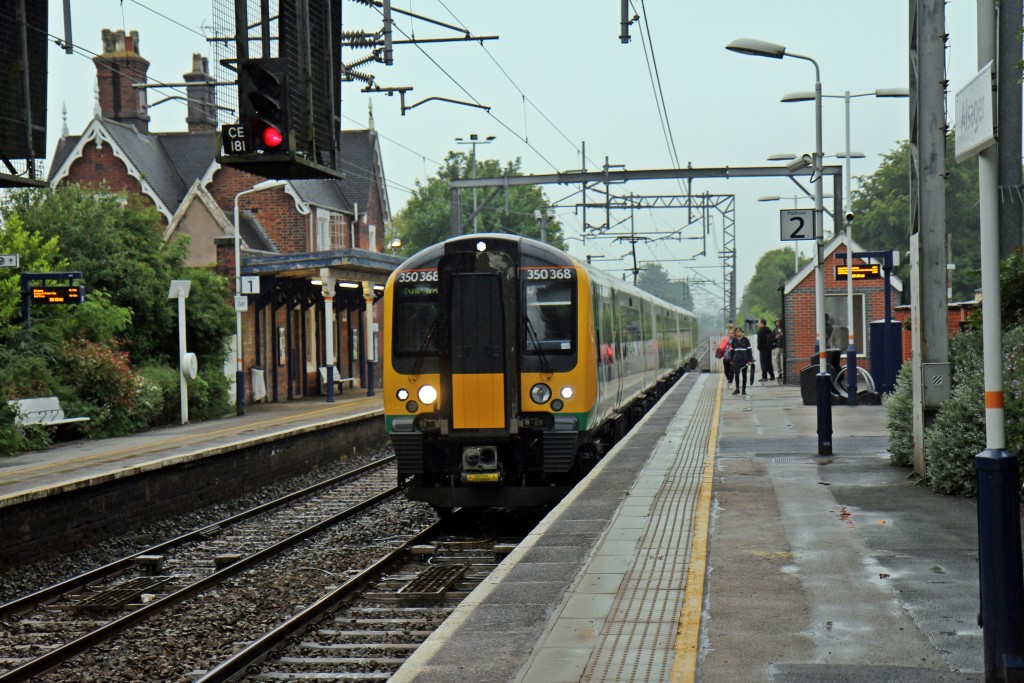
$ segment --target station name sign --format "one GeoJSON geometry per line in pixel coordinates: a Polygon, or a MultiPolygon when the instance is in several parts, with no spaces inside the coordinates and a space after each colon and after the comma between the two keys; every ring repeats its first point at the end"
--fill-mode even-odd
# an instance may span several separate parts
{"type": "MultiPolygon", "coordinates": [[[[879,279],[882,277],[880,264],[853,264],[852,280],[879,279]]],[[[848,271],[846,264],[841,265],[837,264],[835,267],[835,280],[846,280],[848,271]]]]}
{"type": "Polygon", "coordinates": [[[30,299],[32,303],[45,304],[81,304],[84,300],[84,287],[73,285],[68,286],[48,286],[32,287],[30,291],[30,299]]]}

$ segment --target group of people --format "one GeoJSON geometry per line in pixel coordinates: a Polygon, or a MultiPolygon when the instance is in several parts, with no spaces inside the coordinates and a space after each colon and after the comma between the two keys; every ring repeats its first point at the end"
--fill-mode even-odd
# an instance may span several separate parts
{"type": "MultiPolygon", "coordinates": [[[[726,334],[722,339],[716,352],[716,356],[722,359],[726,378],[729,385],[735,384],[733,395],[746,394],[749,373],[750,386],[754,386],[755,364],[751,340],[745,336],[743,328],[729,323],[726,334]]],[[[758,324],[756,348],[758,352],[761,368],[761,381],[775,380],[781,385],[783,381],[784,371],[783,364],[784,334],[781,321],[775,320],[774,329],[768,327],[766,319],[759,319],[758,324]]]]}

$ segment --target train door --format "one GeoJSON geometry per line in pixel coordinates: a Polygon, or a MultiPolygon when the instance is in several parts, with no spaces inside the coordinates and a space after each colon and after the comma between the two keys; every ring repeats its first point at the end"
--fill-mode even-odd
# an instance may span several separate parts
{"type": "Polygon", "coordinates": [[[504,309],[501,293],[501,283],[498,274],[482,273],[463,273],[452,276],[452,302],[458,302],[458,314],[452,314],[451,325],[452,426],[456,429],[502,429],[505,425],[505,356],[504,309]]]}
{"type": "Polygon", "coordinates": [[[441,411],[453,430],[508,430],[518,414],[516,352],[517,280],[514,255],[495,250],[467,251],[474,243],[452,245],[438,264],[441,308],[441,395],[450,399],[442,402],[441,411]]]}

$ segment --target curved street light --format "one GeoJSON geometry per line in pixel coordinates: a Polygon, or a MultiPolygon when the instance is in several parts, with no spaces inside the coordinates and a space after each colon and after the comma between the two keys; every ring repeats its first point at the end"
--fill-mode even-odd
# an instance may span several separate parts
{"type": "Polygon", "coordinates": [[[816,255],[815,278],[816,330],[818,342],[819,372],[816,379],[818,451],[819,455],[832,455],[832,429],[830,383],[830,376],[827,368],[825,342],[823,245],[823,193],[822,180],[823,164],[822,141],[822,106],[820,69],[816,60],[804,55],[788,52],[785,46],[755,39],[744,38],[731,41],[725,49],[742,54],[779,59],[790,57],[810,62],[814,66],[815,74],[814,96],[815,106],[815,151],[813,156],[814,176],[817,180],[815,196],[815,233],[816,255]]]}
{"type": "MultiPolygon", "coordinates": [[[[850,99],[864,97],[891,98],[909,98],[909,90],[905,88],[881,88],[870,92],[852,94],[848,90],[842,95],[821,95],[821,97],[841,99],[845,100],[845,154],[840,157],[845,159],[844,238],[847,255],[847,320],[848,336],[847,359],[847,403],[852,406],[857,404],[857,354],[855,342],[855,332],[852,266],[853,258],[852,223],[854,215],[852,211],[852,174],[850,160],[854,158],[864,158],[863,153],[851,151],[850,138],[850,99]]],[[[815,93],[807,92],[794,92],[783,96],[780,100],[784,103],[809,101],[815,99],[815,93]]]]}

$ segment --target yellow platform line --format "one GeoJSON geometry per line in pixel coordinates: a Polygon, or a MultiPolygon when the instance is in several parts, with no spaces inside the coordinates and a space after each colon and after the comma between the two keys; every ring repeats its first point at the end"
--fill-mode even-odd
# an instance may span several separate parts
{"type": "Polygon", "coordinates": [[[692,683],[696,677],[701,617],[703,608],[707,555],[707,546],[709,531],[715,456],[717,443],[723,380],[723,374],[719,376],[703,474],[695,512],[693,537],[683,603],[674,650],[674,657],[670,677],[671,683],[692,683]]]}
{"type": "MultiPolygon", "coordinates": [[[[63,467],[73,464],[115,456],[123,456],[131,453],[140,454],[155,451],[173,444],[201,441],[225,433],[238,433],[241,428],[246,431],[270,425],[281,425],[336,410],[340,405],[327,407],[250,423],[240,424],[236,423],[222,429],[167,438],[144,445],[137,445],[126,448],[87,455],[72,459],[52,461],[33,466],[13,469],[4,476],[0,476],[0,482],[18,475],[63,467]]],[[[369,403],[373,399],[360,399],[346,404],[351,405],[369,403]]]]}

